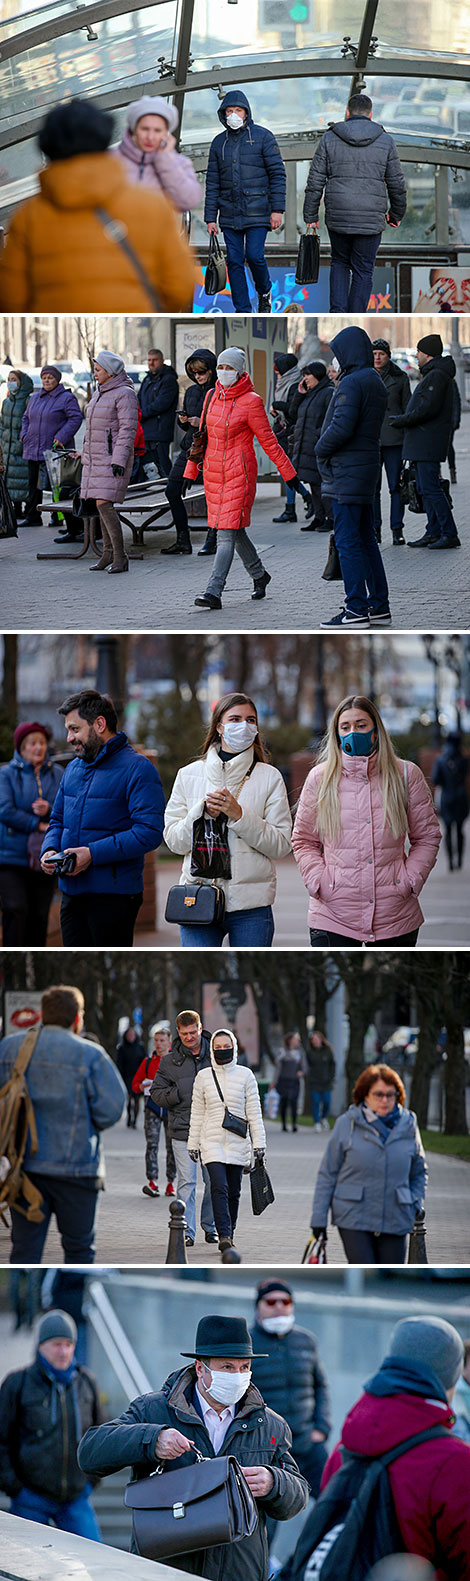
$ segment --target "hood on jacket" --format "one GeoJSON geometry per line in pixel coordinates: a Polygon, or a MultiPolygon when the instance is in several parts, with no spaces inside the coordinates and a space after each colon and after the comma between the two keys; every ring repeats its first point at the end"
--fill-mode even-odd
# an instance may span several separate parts
{"type": "Polygon", "coordinates": [[[370,120],[366,117],[360,116],[355,116],[335,124],[331,129],[336,136],[349,145],[366,146],[373,144],[380,138],[384,131],[384,127],[380,124],[370,120]]]}
{"type": "Polygon", "coordinates": [[[95,394],[98,398],[123,385],[127,385],[136,394],[135,385],[123,366],[123,368],[109,378],[102,387],[98,386],[95,394]]]}
{"type": "MultiPolygon", "coordinates": [[[[15,749],[12,756],[11,763],[17,768],[23,771],[30,770],[34,773],[34,768],[33,764],[24,759],[21,753],[16,749],[15,749]]],[[[39,770],[39,774],[44,773],[45,771],[53,766],[51,760],[47,754],[40,766],[39,770]]]]}
{"type": "Polygon", "coordinates": [[[294,354],[276,353],[274,359],[275,367],[281,377],[291,370],[297,369],[298,365],[298,358],[294,354]]]}
{"type": "Polygon", "coordinates": [[[196,383],[195,375],[191,370],[192,363],[196,360],[200,361],[215,374],[217,366],[217,357],[209,348],[197,348],[187,359],[185,363],[185,370],[186,374],[192,381],[196,383]]]}
{"type": "Polygon", "coordinates": [[[192,1058],[195,1062],[199,1061],[201,1064],[205,1055],[209,1052],[211,1036],[207,1029],[201,1028],[202,1046],[199,1056],[195,1056],[192,1051],[183,1044],[181,1040],[178,1031],[172,1041],[170,1053],[173,1059],[182,1064],[187,1057],[192,1058]]]}
{"type": "Polygon", "coordinates": [[[111,153],[77,155],[65,160],[55,161],[40,172],[39,178],[42,195],[54,208],[61,210],[89,210],[101,205],[106,208],[127,185],[125,173],[119,161],[111,153]]]}
{"type": "Polygon", "coordinates": [[[446,356],[440,356],[433,358],[427,363],[423,367],[421,371],[421,378],[424,379],[427,375],[436,370],[446,375],[451,380],[456,376],[456,366],[453,358],[450,354],[446,356]]]}
{"type": "Polygon", "coordinates": [[[237,105],[243,108],[247,111],[247,120],[245,126],[252,122],[252,113],[250,104],[245,94],[242,90],[236,89],[227,92],[222,101],[218,110],[218,117],[223,127],[226,128],[226,113],[229,108],[237,105]]]}
{"type": "Polygon", "coordinates": [[[451,1407],[433,1399],[427,1399],[404,1392],[395,1396],[384,1398],[365,1393],[346,1416],[340,1440],[346,1449],[372,1457],[385,1453],[404,1439],[436,1425],[451,1429],[455,1418],[451,1407]]]}
{"type": "Polygon", "coordinates": [[[34,389],[34,385],[33,381],[28,374],[19,369],[14,371],[19,374],[20,380],[20,386],[18,391],[14,393],[14,399],[18,399],[22,395],[30,395],[34,389]]]}
{"type": "Polygon", "coordinates": [[[232,1060],[227,1062],[226,1069],[237,1064],[238,1052],[238,1043],[235,1034],[229,1029],[221,1027],[217,1029],[212,1035],[210,1041],[210,1051],[211,1063],[215,1069],[219,1069],[215,1058],[213,1046],[214,1042],[214,1038],[222,1033],[228,1037],[232,1043],[233,1055],[232,1060]]]}
{"type": "Polygon", "coordinates": [[[374,368],[374,360],[371,342],[367,333],[361,328],[357,326],[349,326],[335,335],[330,344],[331,348],[339,363],[343,373],[351,372],[359,368],[374,368]]]}

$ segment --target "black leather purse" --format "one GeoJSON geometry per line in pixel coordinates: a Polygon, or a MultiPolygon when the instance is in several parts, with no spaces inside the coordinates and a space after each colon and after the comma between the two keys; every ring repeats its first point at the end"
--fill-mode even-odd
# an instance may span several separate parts
{"type": "Polygon", "coordinates": [[[226,258],[216,235],[211,232],[209,243],[209,255],[204,282],[205,295],[212,296],[225,289],[227,277],[227,269],[226,258]]]}
{"type": "Polygon", "coordinates": [[[225,912],[225,896],[223,890],[214,884],[201,882],[192,884],[173,885],[169,890],[165,908],[165,920],[180,925],[220,925],[224,922],[225,912]]]}
{"type": "Polygon", "coordinates": [[[155,1560],[240,1541],[254,1533],[258,1520],[256,1504],[236,1458],[232,1456],[205,1458],[195,1449],[198,1464],[163,1473],[163,1464],[148,1477],[131,1482],[125,1489],[125,1504],[133,1510],[133,1533],[138,1552],[142,1557],[155,1560]]]}
{"type": "Polygon", "coordinates": [[[267,1207],[274,1202],[275,1197],[270,1178],[263,1162],[257,1162],[250,1172],[250,1184],[252,1211],[255,1216],[260,1216],[267,1207]]]}
{"type": "Polygon", "coordinates": [[[232,1113],[227,1107],[213,1067],[212,1068],[212,1073],[219,1097],[224,1107],[224,1117],[222,1123],[222,1128],[231,1132],[240,1138],[246,1139],[248,1130],[248,1124],[247,1120],[232,1113]]]}

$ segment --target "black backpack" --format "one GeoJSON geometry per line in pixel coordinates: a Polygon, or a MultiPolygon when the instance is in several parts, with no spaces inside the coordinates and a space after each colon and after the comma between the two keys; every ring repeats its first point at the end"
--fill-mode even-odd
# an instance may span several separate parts
{"type": "Polygon", "coordinates": [[[388,1466],[415,1446],[435,1438],[449,1438],[448,1428],[435,1426],[406,1439],[382,1456],[369,1457],[347,1452],[341,1445],[343,1460],[341,1466],[320,1495],[303,1529],[295,1552],[282,1571],[278,1581],[330,1581],[364,1581],[373,1565],[386,1556],[405,1552],[398,1523],[388,1475],[388,1466]]]}

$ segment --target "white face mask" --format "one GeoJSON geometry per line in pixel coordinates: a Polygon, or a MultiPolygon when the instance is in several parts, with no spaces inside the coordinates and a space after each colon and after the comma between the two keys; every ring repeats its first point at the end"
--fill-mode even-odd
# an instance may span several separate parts
{"type": "Polygon", "coordinates": [[[226,120],[228,125],[231,129],[238,130],[245,124],[244,118],[234,111],[230,111],[227,113],[226,120]]]}
{"type": "Polygon", "coordinates": [[[293,1313],[289,1315],[283,1315],[273,1316],[262,1320],[262,1326],[265,1331],[281,1336],[287,1333],[293,1328],[295,1320],[293,1313]]]}
{"type": "Polygon", "coordinates": [[[236,371],[229,368],[225,368],[221,367],[217,372],[218,379],[223,388],[230,388],[236,381],[238,376],[236,371]]]}
{"type": "Polygon", "coordinates": [[[240,752],[250,747],[253,743],[258,733],[258,729],[257,725],[253,725],[246,721],[229,721],[223,726],[224,732],[224,740],[223,744],[229,752],[240,752]]]}
{"type": "Polygon", "coordinates": [[[14,393],[20,388],[19,382],[15,379],[8,378],[8,389],[14,393]]]}
{"type": "Polygon", "coordinates": [[[205,1384],[206,1389],[217,1402],[228,1406],[237,1404],[247,1391],[251,1381],[251,1370],[243,1373],[231,1373],[223,1371],[212,1371],[208,1369],[211,1380],[210,1384],[205,1384]]]}

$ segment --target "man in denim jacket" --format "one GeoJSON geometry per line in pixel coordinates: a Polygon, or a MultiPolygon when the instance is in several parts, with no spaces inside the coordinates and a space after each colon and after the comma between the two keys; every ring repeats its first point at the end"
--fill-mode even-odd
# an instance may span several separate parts
{"type": "MultiPolygon", "coordinates": [[[[79,989],[64,985],[47,989],[42,996],[41,1011],[42,1026],[25,1076],[36,1119],[38,1147],[33,1155],[29,1138],[24,1159],[25,1172],[42,1193],[43,1220],[38,1224],[29,1221],[17,1208],[11,1211],[12,1248],[10,1261],[15,1264],[40,1264],[51,1217],[55,1216],[63,1247],[65,1263],[85,1264],[94,1262],[94,1229],[98,1191],[104,1187],[104,1164],[99,1133],[120,1120],[126,1098],[126,1089],[112,1060],[98,1044],[83,1037],[84,997],[79,989]]],[[[9,1080],[25,1034],[15,1033],[0,1041],[0,1088],[9,1080]]]]}

